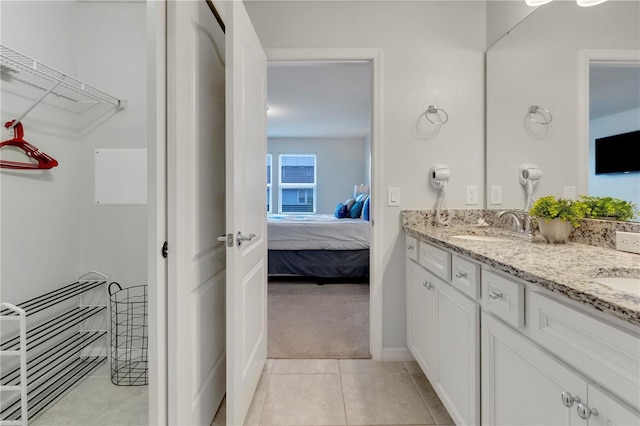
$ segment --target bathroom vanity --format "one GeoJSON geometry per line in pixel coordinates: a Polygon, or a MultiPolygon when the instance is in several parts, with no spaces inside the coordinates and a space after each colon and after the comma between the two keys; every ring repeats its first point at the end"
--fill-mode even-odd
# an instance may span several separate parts
{"type": "Polygon", "coordinates": [[[598,282],[603,279],[637,277],[640,270],[640,255],[575,243],[556,245],[534,242],[503,229],[468,226],[434,227],[418,221],[403,220],[406,239],[407,342],[409,348],[443,402],[456,424],[513,425],[571,425],[639,425],[640,421],[640,292],[637,281],[629,280],[617,289],[598,282]]]}

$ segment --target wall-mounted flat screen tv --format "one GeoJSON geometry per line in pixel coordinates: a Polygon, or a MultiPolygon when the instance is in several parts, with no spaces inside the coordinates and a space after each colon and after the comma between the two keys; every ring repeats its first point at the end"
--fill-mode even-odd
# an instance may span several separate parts
{"type": "Polygon", "coordinates": [[[640,172],[640,130],[631,132],[595,139],[595,175],[618,173],[640,172]]]}

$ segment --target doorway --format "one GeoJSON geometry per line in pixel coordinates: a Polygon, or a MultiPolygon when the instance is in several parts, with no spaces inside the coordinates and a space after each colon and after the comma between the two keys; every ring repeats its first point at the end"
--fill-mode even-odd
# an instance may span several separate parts
{"type": "MultiPolygon", "coordinates": [[[[268,69],[268,151],[270,155],[271,177],[268,181],[267,197],[273,214],[285,213],[280,197],[284,197],[279,189],[282,156],[303,154],[316,156],[318,172],[323,166],[330,168],[333,180],[342,182],[336,185],[322,181],[320,175],[316,175],[317,192],[313,192],[315,204],[310,212],[320,215],[333,216],[336,205],[357,196],[364,185],[369,197],[369,220],[368,287],[366,291],[364,322],[368,325],[365,354],[380,361],[382,353],[381,330],[381,295],[379,290],[379,276],[376,243],[379,239],[374,218],[380,217],[382,205],[379,201],[378,170],[378,137],[379,53],[376,49],[267,49],[268,69]],[[361,170],[357,177],[340,178],[340,170],[349,167],[341,163],[346,159],[333,160],[325,155],[324,151],[331,151],[334,157],[349,157],[358,148],[360,153],[352,168],[361,170]],[[342,78],[348,80],[343,82],[332,102],[324,81],[342,78]],[[359,98],[359,109],[348,105],[350,95],[359,98]],[[274,79],[279,80],[277,89],[284,92],[273,96],[274,79]],[[360,72],[358,84],[347,82],[360,72]],[[289,89],[282,90],[285,83],[290,85],[289,89]],[[318,93],[326,95],[316,99],[318,93]]],[[[344,302],[337,293],[343,290],[350,297],[357,298],[358,293],[362,294],[362,284],[346,283],[340,291],[337,286],[323,293],[334,293],[335,300],[344,302]]],[[[312,277],[303,293],[333,286],[341,279],[319,287],[312,277]]],[[[270,279],[270,298],[275,287],[270,279]]],[[[268,340],[276,337],[272,331],[268,340]]],[[[277,281],[277,286],[287,285],[277,281]]]]}

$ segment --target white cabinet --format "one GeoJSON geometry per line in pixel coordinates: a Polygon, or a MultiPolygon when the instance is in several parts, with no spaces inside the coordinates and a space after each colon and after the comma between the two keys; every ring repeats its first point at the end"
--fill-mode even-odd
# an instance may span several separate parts
{"type": "Polygon", "coordinates": [[[459,424],[478,425],[480,420],[480,368],[479,363],[480,355],[479,332],[479,304],[468,298],[448,284],[441,281],[437,285],[437,320],[438,330],[437,349],[438,371],[436,383],[440,391],[440,395],[452,418],[459,424]]]}
{"type": "Polygon", "coordinates": [[[584,373],[605,388],[615,390],[626,403],[640,405],[640,341],[637,335],[617,328],[602,321],[535,292],[529,292],[527,296],[527,319],[530,338],[555,355],[571,364],[574,368],[584,373]]]}
{"type": "Polygon", "coordinates": [[[636,411],[613,398],[597,386],[590,384],[588,387],[588,411],[584,409],[583,413],[590,414],[588,421],[589,425],[599,426],[624,425],[635,426],[640,425],[640,414],[636,411]],[[593,412],[594,408],[597,411],[593,412]]]}
{"type": "Polygon", "coordinates": [[[540,294],[541,288],[512,277],[487,265],[480,265],[470,259],[423,241],[407,240],[407,339],[409,348],[420,365],[456,424],[509,425],[640,425],[640,339],[637,333],[615,326],[582,308],[569,306],[558,296],[540,294]]]}
{"type": "Polygon", "coordinates": [[[407,340],[408,346],[414,357],[427,376],[433,381],[437,376],[436,365],[437,361],[436,322],[436,297],[435,280],[432,274],[413,261],[407,259],[407,340]]]}
{"type": "Polygon", "coordinates": [[[640,414],[634,409],[591,382],[572,368],[554,357],[522,335],[492,316],[482,312],[482,425],[634,425],[640,425],[640,414]]]}
{"type": "MultiPolygon", "coordinates": [[[[451,277],[451,254],[420,241],[420,263],[426,266],[429,270],[407,257],[407,340],[409,348],[443,402],[453,420],[459,425],[478,425],[480,420],[479,311],[479,304],[466,296],[440,277],[451,277]]],[[[468,270],[475,270],[471,264],[465,264],[468,270]]]]}
{"type": "Polygon", "coordinates": [[[490,315],[482,312],[482,425],[584,425],[588,423],[578,416],[575,402],[570,401],[571,397],[587,398],[587,382],[577,374],[544,352],[523,336],[490,315]],[[563,392],[566,400],[562,398],[563,392]]]}

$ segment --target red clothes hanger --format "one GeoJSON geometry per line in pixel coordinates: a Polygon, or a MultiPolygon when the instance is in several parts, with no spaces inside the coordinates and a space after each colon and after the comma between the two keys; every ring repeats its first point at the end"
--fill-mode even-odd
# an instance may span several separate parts
{"type": "Polygon", "coordinates": [[[5,126],[8,129],[13,126],[14,134],[14,138],[1,142],[0,143],[0,150],[5,146],[14,146],[24,151],[27,156],[37,161],[37,163],[31,162],[20,162],[5,160],[0,160],[0,168],[21,169],[49,169],[58,166],[58,161],[43,152],[23,139],[23,133],[24,135],[22,124],[19,122],[14,125],[15,119],[6,123],[5,126]]]}

